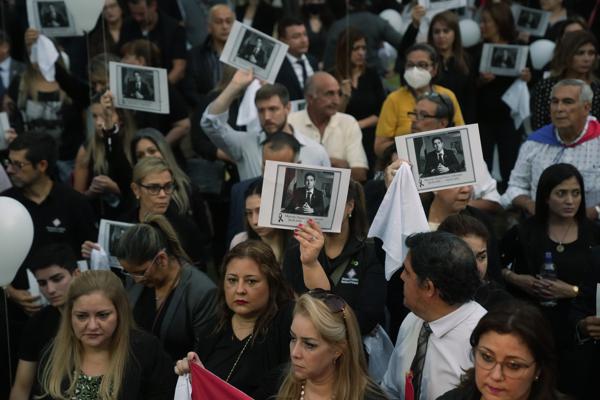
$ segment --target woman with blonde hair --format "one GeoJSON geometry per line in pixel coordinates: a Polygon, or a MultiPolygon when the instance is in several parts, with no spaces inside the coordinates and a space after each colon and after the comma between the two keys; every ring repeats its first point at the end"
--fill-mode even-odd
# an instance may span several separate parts
{"type": "Polygon", "coordinates": [[[291,365],[277,396],[277,400],[290,400],[320,398],[331,398],[348,400],[385,399],[385,395],[379,387],[368,375],[361,336],[354,312],[342,298],[324,290],[317,289],[308,292],[299,297],[296,303],[291,329],[290,354],[291,365]]]}
{"type": "Polygon", "coordinates": [[[41,399],[130,399],[173,399],[175,382],[171,370],[171,361],[155,338],[134,328],[132,316],[126,293],[119,279],[111,271],[86,271],[74,280],[69,289],[58,332],[54,340],[42,358],[40,373],[41,399]]]}

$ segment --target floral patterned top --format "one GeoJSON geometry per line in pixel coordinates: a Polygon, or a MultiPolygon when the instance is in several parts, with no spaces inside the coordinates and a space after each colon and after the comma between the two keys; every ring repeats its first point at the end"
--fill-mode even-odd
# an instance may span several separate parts
{"type": "Polygon", "coordinates": [[[81,372],[77,375],[77,381],[75,389],[75,395],[71,400],[98,400],[98,394],[102,380],[102,376],[89,376],[81,372]]]}

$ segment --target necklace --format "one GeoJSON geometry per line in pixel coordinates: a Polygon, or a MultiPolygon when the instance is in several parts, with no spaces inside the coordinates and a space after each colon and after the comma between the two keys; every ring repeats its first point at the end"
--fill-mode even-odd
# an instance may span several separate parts
{"type": "Polygon", "coordinates": [[[243,347],[232,367],[225,381],[228,382],[234,371],[238,363],[246,349],[254,334],[250,334],[246,341],[246,342],[243,347]]]}
{"type": "Polygon", "coordinates": [[[556,247],[556,251],[560,253],[564,252],[565,248],[563,244],[565,240],[565,239],[570,231],[572,224],[573,226],[573,221],[571,221],[571,222],[567,228],[566,232],[563,235],[562,239],[561,239],[556,247]]]}
{"type": "MultiPolygon", "coordinates": [[[[302,383],[301,385],[300,400],[305,400],[305,383],[302,383]]],[[[336,398],[332,394],[331,398],[332,400],[336,398]]]]}

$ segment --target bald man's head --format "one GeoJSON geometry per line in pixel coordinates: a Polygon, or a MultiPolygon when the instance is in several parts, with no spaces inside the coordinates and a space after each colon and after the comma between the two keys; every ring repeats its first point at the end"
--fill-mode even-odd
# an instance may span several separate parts
{"type": "Polygon", "coordinates": [[[340,102],[340,87],[338,81],[330,74],[326,72],[316,72],[308,79],[305,88],[305,97],[309,114],[316,116],[318,118],[329,118],[337,112],[340,102]]]}
{"type": "Polygon", "coordinates": [[[218,4],[210,8],[208,23],[208,32],[214,40],[220,43],[225,43],[228,37],[235,19],[235,15],[231,9],[226,5],[222,4],[218,4]]]}

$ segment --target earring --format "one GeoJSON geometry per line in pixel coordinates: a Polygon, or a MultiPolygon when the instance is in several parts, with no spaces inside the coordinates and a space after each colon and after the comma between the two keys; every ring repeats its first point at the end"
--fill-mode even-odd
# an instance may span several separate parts
{"type": "Polygon", "coordinates": [[[534,380],[537,381],[539,380],[539,375],[535,377],[534,380]]]}
{"type": "Polygon", "coordinates": [[[352,218],[352,213],[349,213],[348,216],[348,218],[352,218]]]}

